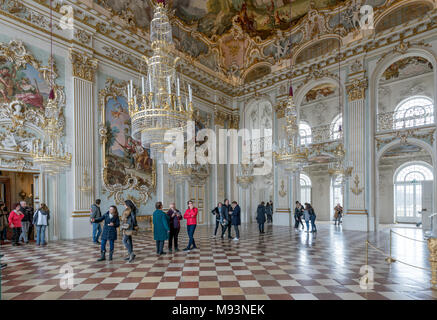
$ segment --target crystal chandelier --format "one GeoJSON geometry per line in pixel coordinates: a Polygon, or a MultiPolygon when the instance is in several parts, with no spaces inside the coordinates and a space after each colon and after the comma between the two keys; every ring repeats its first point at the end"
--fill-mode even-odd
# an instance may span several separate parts
{"type": "Polygon", "coordinates": [[[165,147],[171,143],[164,140],[164,136],[167,130],[177,130],[183,133],[187,125],[187,121],[191,120],[193,112],[192,97],[192,89],[188,84],[188,97],[186,94],[184,100],[181,95],[180,80],[176,73],[176,65],[179,58],[174,58],[171,53],[174,47],[171,26],[164,5],[164,1],[160,0],[155,7],[150,29],[150,37],[153,54],[151,58],[143,57],[148,67],[147,77],[142,77],[141,95],[134,90],[132,79],[128,85],[128,101],[132,127],[132,137],[141,142],[143,147],[150,148],[152,158],[160,160],[165,147]]]}
{"type": "Polygon", "coordinates": [[[309,149],[299,145],[299,136],[298,119],[297,108],[293,99],[292,89],[290,86],[290,93],[285,111],[286,123],[285,127],[287,135],[288,143],[284,139],[279,146],[274,146],[274,154],[276,162],[288,172],[292,172],[301,171],[304,167],[308,165],[308,161],[309,149]]]}
{"type": "Polygon", "coordinates": [[[343,143],[340,143],[335,150],[334,153],[336,160],[336,161],[328,164],[328,173],[332,176],[341,176],[343,181],[344,181],[350,177],[352,173],[353,168],[352,161],[346,161],[345,158],[345,152],[343,143]]]}
{"type": "Polygon", "coordinates": [[[61,138],[63,129],[63,117],[61,111],[53,99],[49,99],[45,109],[45,120],[43,126],[44,133],[45,133],[43,141],[36,139],[33,141],[33,145],[31,153],[32,158],[35,165],[41,168],[42,171],[51,174],[56,174],[64,172],[71,164],[72,155],[67,151],[67,147],[61,142],[61,138]]]}

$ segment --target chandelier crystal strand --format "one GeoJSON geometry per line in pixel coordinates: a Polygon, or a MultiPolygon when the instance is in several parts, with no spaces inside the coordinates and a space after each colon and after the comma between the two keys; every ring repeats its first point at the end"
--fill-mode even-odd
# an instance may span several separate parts
{"type": "Polygon", "coordinates": [[[164,4],[161,0],[155,7],[150,29],[150,37],[153,56],[149,58],[143,56],[148,68],[147,78],[141,77],[141,96],[135,89],[132,80],[128,85],[128,93],[129,109],[132,125],[132,137],[140,142],[144,148],[150,148],[152,157],[158,161],[162,160],[164,149],[171,143],[164,140],[164,136],[167,130],[177,130],[184,133],[188,121],[192,119],[193,110],[191,86],[188,87],[188,99],[182,99],[180,87],[180,81],[176,74],[176,65],[179,59],[173,57],[174,48],[171,25],[168,18],[164,4]]]}

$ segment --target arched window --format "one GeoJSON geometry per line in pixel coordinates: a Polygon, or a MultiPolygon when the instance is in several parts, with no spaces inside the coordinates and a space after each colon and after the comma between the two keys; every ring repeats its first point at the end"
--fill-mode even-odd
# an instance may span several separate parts
{"type": "Polygon", "coordinates": [[[340,113],[335,117],[331,123],[330,133],[331,139],[336,140],[341,138],[342,136],[342,129],[343,131],[342,122],[342,114],[340,113]]]}
{"type": "Polygon", "coordinates": [[[311,128],[308,124],[304,122],[300,122],[299,125],[300,144],[302,145],[311,144],[312,142],[311,128]]]}
{"type": "Polygon", "coordinates": [[[301,173],[300,176],[300,200],[302,204],[307,203],[311,203],[311,182],[310,178],[306,175],[301,173]]]}
{"type": "Polygon", "coordinates": [[[343,205],[343,198],[342,185],[343,179],[342,175],[338,175],[338,176],[332,178],[331,183],[331,189],[330,210],[330,216],[333,217],[333,209],[339,202],[342,207],[343,205]]]}
{"type": "Polygon", "coordinates": [[[423,96],[415,96],[406,99],[401,102],[396,108],[393,117],[393,125],[394,129],[398,129],[419,126],[434,123],[433,107],[433,100],[427,97],[423,96]]]}
{"type": "Polygon", "coordinates": [[[395,174],[394,179],[394,206],[396,221],[399,222],[417,222],[421,216],[417,213],[422,210],[422,199],[423,181],[433,181],[433,174],[432,169],[427,163],[407,163],[399,168],[395,174]]]}

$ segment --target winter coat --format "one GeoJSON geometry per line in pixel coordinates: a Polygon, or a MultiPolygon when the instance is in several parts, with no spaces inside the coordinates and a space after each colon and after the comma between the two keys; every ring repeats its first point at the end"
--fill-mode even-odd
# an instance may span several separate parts
{"type": "Polygon", "coordinates": [[[296,206],[295,211],[295,219],[299,219],[303,214],[303,209],[302,207],[298,208],[296,206]]]}
{"type": "Polygon", "coordinates": [[[121,218],[121,229],[123,234],[129,236],[131,236],[133,233],[135,227],[134,222],[134,217],[132,213],[132,211],[128,206],[123,212],[121,218]]]}
{"type": "Polygon", "coordinates": [[[259,224],[265,223],[266,219],[265,212],[265,206],[264,206],[260,204],[257,209],[257,215],[256,219],[259,224]]]}
{"type": "Polygon", "coordinates": [[[13,228],[21,228],[22,226],[21,221],[23,220],[24,216],[24,215],[20,210],[19,213],[15,212],[15,210],[13,210],[9,215],[9,219],[8,219],[10,227],[13,228]],[[13,226],[10,225],[14,224],[13,225],[13,226]]]}
{"type": "Polygon", "coordinates": [[[183,219],[181,214],[179,210],[176,209],[176,210],[169,209],[167,213],[167,215],[169,219],[169,227],[172,229],[180,229],[180,220],[182,220],[183,219]],[[173,213],[175,213],[177,214],[173,217],[172,218],[173,213]]]}
{"type": "Polygon", "coordinates": [[[47,217],[47,224],[46,226],[50,225],[49,224],[50,215],[50,211],[46,211],[40,208],[35,213],[33,219],[33,224],[35,225],[39,225],[38,223],[38,219],[40,214],[42,215],[46,215],[47,217]]]}
{"type": "Polygon", "coordinates": [[[215,217],[216,221],[220,221],[220,216],[218,208],[219,207],[215,207],[211,212],[214,216],[215,214],[215,217]]]}
{"type": "Polygon", "coordinates": [[[169,240],[168,239],[170,227],[169,229],[169,219],[166,213],[159,209],[156,209],[153,214],[154,236],[154,240],[159,241],[169,240]]]}
{"type": "Polygon", "coordinates": [[[236,205],[234,209],[233,210],[231,217],[232,225],[241,225],[241,210],[239,206],[240,205],[236,205]]]}
{"type": "Polygon", "coordinates": [[[98,218],[96,218],[94,222],[98,223],[102,221],[104,221],[104,225],[101,239],[104,240],[116,240],[117,238],[117,230],[116,230],[120,225],[120,220],[118,215],[114,216],[111,219],[108,210],[102,217],[98,218]],[[108,226],[111,222],[115,225],[112,226],[108,226]]]}
{"type": "Polygon", "coordinates": [[[268,205],[265,207],[266,213],[269,217],[270,216],[273,214],[272,207],[273,206],[268,205]]]}
{"type": "Polygon", "coordinates": [[[92,205],[91,206],[91,212],[90,219],[94,219],[101,218],[102,214],[101,216],[101,211],[99,206],[95,204],[94,204],[92,205]]]}
{"type": "Polygon", "coordinates": [[[27,206],[25,207],[20,207],[20,209],[19,209],[23,214],[22,222],[32,222],[33,218],[32,214],[33,210],[33,209],[27,206]]]}
{"type": "Polygon", "coordinates": [[[0,231],[4,231],[3,230],[8,227],[8,215],[6,211],[2,211],[4,212],[0,212],[0,231]]]}
{"type": "Polygon", "coordinates": [[[190,225],[195,225],[197,224],[197,220],[198,210],[197,208],[193,207],[193,209],[189,209],[189,208],[185,211],[184,218],[185,219],[187,220],[187,226],[190,225]]]}

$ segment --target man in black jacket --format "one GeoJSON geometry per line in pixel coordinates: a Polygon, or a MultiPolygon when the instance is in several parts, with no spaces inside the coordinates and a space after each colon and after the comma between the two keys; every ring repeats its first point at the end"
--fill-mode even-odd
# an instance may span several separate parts
{"type": "Polygon", "coordinates": [[[239,225],[241,225],[241,211],[239,206],[237,202],[235,201],[232,202],[232,207],[233,209],[231,218],[232,224],[234,227],[236,233],[236,237],[232,240],[238,241],[240,237],[239,229],[239,225]]]}
{"type": "Polygon", "coordinates": [[[91,221],[93,228],[92,236],[93,238],[93,243],[98,244],[100,244],[99,239],[100,236],[102,232],[101,224],[96,222],[93,222],[94,220],[101,217],[100,205],[101,201],[100,199],[97,199],[93,205],[91,207],[90,221],[91,221]]]}
{"type": "MultiPolygon", "coordinates": [[[[232,214],[233,209],[228,199],[225,199],[224,201],[224,205],[222,206],[226,207],[227,211],[228,221],[228,239],[232,239],[231,232],[231,224],[232,214]]],[[[222,234],[222,238],[223,236],[225,234],[222,234]]]]}
{"type": "Polygon", "coordinates": [[[31,210],[29,207],[27,207],[26,201],[21,201],[20,204],[20,209],[19,209],[23,214],[23,218],[21,222],[22,226],[22,231],[19,238],[19,241],[23,240],[24,243],[29,243],[28,232],[29,234],[30,225],[33,218],[31,210]]]}

